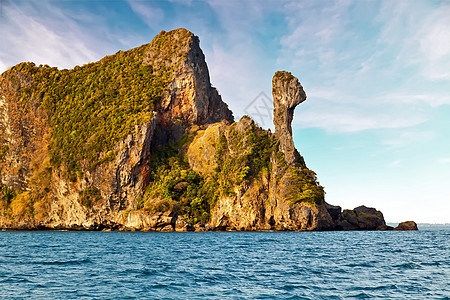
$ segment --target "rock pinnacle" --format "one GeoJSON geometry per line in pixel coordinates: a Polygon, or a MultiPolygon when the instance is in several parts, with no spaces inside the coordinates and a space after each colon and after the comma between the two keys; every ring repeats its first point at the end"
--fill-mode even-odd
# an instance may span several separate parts
{"type": "Polygon", "coordinates": [[[306,100],[306,94],[303,89],[303,88],[298,79],[289,72],[285,71],[277,71],[273,77],[272,82],[272,89],[274,109],[274,116],[273,120],[275,127],[275,136],[280,140],[280,149],[285,155],[285,159],[288,164],[296,163],[298,159],[295,154],[295,148],[292,136],[292,129],[291,125],[293,118],[294,110],[296,106],[306,100]]]}

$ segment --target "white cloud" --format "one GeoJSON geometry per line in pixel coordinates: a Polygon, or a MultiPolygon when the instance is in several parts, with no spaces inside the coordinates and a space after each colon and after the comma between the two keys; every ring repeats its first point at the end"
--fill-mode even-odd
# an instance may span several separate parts
{"type": "MultiPolygon", "coordinates": [[[[216,44],[209,51],[205,51],[206,58],[210,71],[211,80],[212,84],[217,86],[219,91],[222,95],[224,100],[231,108],[236,118],[244,115],[244,108],[250,103],[262,92],[261,87],[265,88],[264,92],[271,98],[271,74],[266,74],[263,72],[257,72],[259,68],[257,60],[245,45],[237,44],[229,48],[216,44]]],[[[267,120],[267,124],[263,125],[271,124],[271,120],[267,120]]]]}
{"type": "Polygon", "coordinates": [[[349,132],[353,132],[376,129],[383,129],[406,128],[415,126],[424,123],[430,119],[430,105],[426,97],[412,96],[396,94],[387,94],[380,96],[366,99],[362,99],[338,90],[316,89],[309,93],[307,100],[296,108],[294,118],[294,124],[302,128],[321,128],[327,131],[336,133],[349,132]]]}
{"type": "Polygon", "coordinates": [[[394,137],[386,138],[381,141],[381,144],[387,146],[391,149],[396,149],[413,145],[418,143],[421,144],[426,143],[430,141],[436,137],[436,133],[432,131],[421,131],[415,130],[417,131],[403,131],[394,137]]]}
{"type": "Polygon", "coordinates": [[[437,6],[429,2],[388,1],[384,1],[381,9],[378,18],[384,25],[383,30],[379,38],[378,43],[380,47],[387,48],[397,49],[396,69],[407,66],[414,66],[418,68],[415,75],[427,80],[450,80],[450,17],[450,5],[444,2],[437,6]]]}
{"type": "Polygon", "coordinates": [[[411,127],[423,123],[427,119],[420,116],[416,116],[397,118],[391,113],[380,112],[367,114],[367,108],[354,108],[333,106],[335,107],[331,108],[324,111],[318,107],[309,110],[305,112],[302,111],[296,112],[294,122],[302,128],[321,128],[331,132],[339,133],[348,132],[353,132],[377,129],[387,129],[411,127]]]}
{"type": "Polygon", "coordinates": [[[431,79],[443,79],[450,80],[450,17],[449,19],[450,11],[450,5],[448,5],[441,8],[441,9],[426,17],[423,25],[422,25],[417,37],[420,42],[420,49],[425,59],[425,69],[427,76],[431,79]]]}
{"type": "Polygon", "coordinates": [[[396,167],[400,165],[401,165],[402,162],[399,160],[394,160],[396,161],[393,161],[388,165],[392,167],[396,167]]]}
{"type": "Polygon", "coordinates": [[[438,163],[443,164],[450,164],[450,157],[444,157],[446,158],[441,158],[437,160],[438,163]]]}
{"type": "Polygon", "coordinates": [[[6,21],[3,25],[2,39],[3,41],[0,47],[0,56],[2,71],[7,68],[22,61],[32,61],[38,64],[47,64],[64,68],[72,67],[76,64],[84,64],[100,57],[89,45],[90,40],[87,35],[83,34],[78,26],[69,16],[65,16],[61,11],[50,6],[47,6],[47,14],[45,18],[35,18],[32,6],[24,6],[19,8],[13,5],[9,5],[4,8],[3,13],[6,21]]]}
{"type": "Polygon", "coordinates": [[[319,127],[330,131],[343,132],[385,128],[406,128],[420,124],[430,119],[432,109],[442,105],[450,105],[450,84],[435,85],[434,79],[450,79],[450,13],[449,4],[438,7],[425,3],[397,1],[371,2],[373,13],[368,14],[369,8],[350,2],[343,1],[320,5],[313,3],[289,3],[287,12],[290,26],[289,31],[281,39],[282,50],[277,62],[281,65],[289,65],[294,74],[306,74],[303,84],[309,99],[307,104],[297,109],[296,123],[303,127],[319,127]],[[359,23],[365,13],[369,18],[365,22],[359,23]]]}
{"type": "Polygon", "coordinates": [[[108,25],[109,20],[112,16],[110,11],[103,9],[101,14],[96,13],[88,7],[79,9],[74,9],[70,2],[39,1],[39,3],[27,1],[14,2],[10,1],[3,8],[3,17],[0,21],[2,33],[2,43],[0,43],[0,71],[24,61],[32,61],[38,64],[47,64],[61,68],[71,68],[76,65],[81,65],[89,62],[96,61],[105,56],[116,52],[120,49],[125,50],[141,44],[142,37],[132,32],[127,32],[127,28],[116,28],[108,25]]]}
{"type": "MultiPolygon", "coordinates": [[[[271,79],[273,74],[267,72],[265,45],[261,43],[256,32],[264,27],[265,16],[272,11],[273,4],[268,1],[266,6],[257,1],[240,2],[230,1],[208,1],[209,6],[217,17],[218,25],[217,31],[206,33],[201,39],[207,46],[203,47],[208,65],[212,84],[218,88],[222,95],[223,99],[230,107],[236,119],[245,114],[244,109],[250,103],[262,92],[271,95],[271,79]]],[[[267,127],[272,123],[270,118],[260,125],[267,127]]]]}

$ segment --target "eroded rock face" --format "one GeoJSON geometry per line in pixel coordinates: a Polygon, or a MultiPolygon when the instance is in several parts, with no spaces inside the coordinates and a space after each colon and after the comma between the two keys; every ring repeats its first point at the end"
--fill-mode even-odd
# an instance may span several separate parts
{"type": "MultiPolygon", "coordinates": [[[[295,107],[306,99],[306,95],[298,79],[288,72],[277,72],[273,78],[274,117],[275,131],[274,135],[269,134],[271,139],[279,142],[279,146],[273,150],[269,159],[271,172],[258,174],[257,177],[239,186],[235,186],[233,195],[220,198],[213,210],[210,223],[212,228],[218,230],[332,230],[335,223],[320,197],[301,199],[300,195],[307,189],[312,188],[316,193],[321,194],[312,171],[308,170],[304,164],[300,162],[301,157],[295,148],[292,136],[291,124],[295,107]],[[302,184],[298,176],[310,181],[310,185],[298,186],[302,184]]],[[[208,157],[214,157],[215,153],[209,145],[216,145],[221,142],[217,139],[222,131],[226,138],[228,155],[238,160],[239,152],[245,151],[251,151],[247,145],[247,138],[253,134],[258,134],[262,129],[258,129],[253,121],[247,117],[243,117],[240,121],[230,126],[224,124],[218,128],[214,125],[203,132],[193,142],[190,147],[200,148],[199,141],[210,141],[199,151],[188,151],[189,161],[194,168],[203,171],[210,171],[217,162],[204,158],[199,157],[204,153],[213,154],[208,157]],[[242,145],[239,151],[234,148],[235,144],[242,145]],[[233,140],[240,136],[242,140],[233,140]]]]}
{"type": "Polygon", "coordinates": [[[273,120],[275,127],[275,134],[280,142],[280,149],[285,155],[285,160],[289,165],[298,161],[298,158],[295,154],[296,151],[292,137],[292,129],[291,125],[293,118],[295,107],[299,104],[306,100],[306,94],[297,78],[290,73],[285,71],[277,71],[272,80],[272,89],[274,109],[274,116],[273,120]]]}
{"type": "Polygon", "coordinates": [[[334,224],[336,225],[339,221],[341,216],[342,210],[343,209],[339,206],[332,205],[330,204],[326,204],[326,208],[332,219],[334,224]]]}
{"type": "Polygon", "coordinates": [[[189,222],[178,219],[175,224],[174,230],[178,232],[186,232],[195,231],[195,230],[194,226],[190,223],[189,222]]]}
{"type": "Polygon", "coordinates": [[[178,29],[173,32],[170,37],[172,39],[170,45],[174,45],[176,54],[170,56],[181,58],[167,62],[166,54],[154,49],[148,51],[146,63],[151,64],[157,69],[162,62],[165,67],[170,67],[176,70],[175,75],[160,105],[156,106],[159,114],[159,127],[164,131],[156,138],[160,139],[162,144],[168,141],[180,139],[186,128],[194,124],[199,125],[215,123],[224,121],[230,124],[234,119],[232,113],[223,101],[215,88],[211,86],[209,74],[204,55],[199,45],[199,38],[185,29],[178,29]]]}
{"type": "Polygon", "coordinates": [[[125,229],[132,229],[144,231],[174,231],[177,221],[177,216],[174,212],[170,211],[162,213],[157,213],[153,215],[148,214],[140,212],[131,211],[128,214],[124,223],[125,229]]]}
{"type": "Polygon", "coordinates": [[[0,185],[4,185],[20,191],[25,191],[29,190],[29,180],[32,175],[30,171],[33,163],[38,165],[43,161],[39,161],[43,151],[42,146],[44,139],[48,139],[48,131],[47,116],[44,110],[39,108],[39,101],[35,99],[31,99],[28,104],[22,103],[16,93],[20,87],[28,87],[30,83],[30,78],[18,74],[14,81],[7,77],[0,77],[0,185]],[[22,113],[26,109],[28,113],[22,113]]]}

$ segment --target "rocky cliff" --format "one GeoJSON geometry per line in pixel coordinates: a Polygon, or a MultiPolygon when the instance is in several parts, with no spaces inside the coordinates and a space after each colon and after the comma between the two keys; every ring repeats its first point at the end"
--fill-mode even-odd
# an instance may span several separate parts
{"type": "Polygon", "coordinates": [[[199,133],[190,145],[187,153],[191,167],[203,174],[211,173],[216,168],[235,177],[226,180],[234,183],[229,192],[220,196],[211,212],[210,227],[225,230],[333,230],[333,222],[325,206],[323,189],[317,182],[315,173],[307,168],[294,146],[291,126],[294,108],[307,98],[297,78],[287,72],[277,72],[273,78],[274,113],[275,135],[260,128],[249,117],[244,117],[238,122],[230,125],[222,124],[211,125],[203,132],[199,133]],[[206,145],[221,145],[221,147],[201,146],[206,145]]]}
{"type": "Polygon", "coordinates": [[[3,73],[0,79],[0,99],[1,185],[2,189],[0,227],[7,228],[61,228],[86,229],[119,228],[135,222],[129,212],[137,209],[138,201],[149,182],[151,174],[150,159],[152,145],[162,146],[178,141],[188,127],[223,121],[229,123],[233,121],[233,115],[210,82],[208,70],[197,37],[184,28],[170,32],[162,32],[149,44],[104,58],[99,62],[68,70],[60,70],[46,66],[37,67],[31,63],[20,64],[3,73]],[[131,93],[123,89],[130,89],[129,83],[137,85],[131,93]],[[119,117],[119,123],[108,128],[108,122],[112,123],[119,117]],[[86,115],[78,120],[80,111],[86,115]],[[91,125],[93,130],[82,128],[91,125]],[[90,79],[89,87],[84,83],[90,79]],[[64,114],[72,116],[65,119],[64,114]]]}
{"type": "Polygon", "coordinates": [[[161,32],[150,44],[106,57],[98,62],[67,70],[22,63],[3,73],[0,78],[0,228],[25,229],[88,229],[184,231],[197,230],[303,230],[370,229],[363,226],[367,218],[382,226],[385,220],[371,220],[368,211],[356,212],[356,219],[349,213],[325,203],[323,188],[318,184],[315,173],[308,168],[293,143],[291,124],[295,107],[307,98],[299,80],[287,72],[277,72],[272,79],[275,133],[260,128],[253,120],[246,116],[237,122],[215,88],[211,86],[208,69],[197,37],[183,28],[169,32],[161,32]]]}

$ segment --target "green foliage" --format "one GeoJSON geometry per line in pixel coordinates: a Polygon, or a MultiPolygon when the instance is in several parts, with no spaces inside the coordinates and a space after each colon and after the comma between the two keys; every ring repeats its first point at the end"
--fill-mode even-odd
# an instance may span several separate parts
{"type": "Polygon", "coordinates": [[[66,165],[69,179],[75,181],[80,173],[80,160],[87,159],[93,168],[100,164],[113,159],[112,154],[100,158],[100,153],[110,153],[116,144],[130,133],[135,125],[150,121],[155,104],[160,100],[169,82],[169,76],[155,75],[152,66],[143,64],[143,58],[150,45],[145,45],[125,52],[120,51],[114,55],[105,57],[99,62],[78,66],[71,70],[60,70],[46,66],[37,67],[32,63],[22,63],[10,69],[8,73],[12,79],[25,76],[27,84],[21,84],[19,88],[20,100],[26,102],[32,102],[41,101],[42,105],[49,113],[52,137],[50,148],[51,164],[55,166],[66,165]]]}
{"type": "Polygon", "coordinates": [[[89,187],[87,188],[81,192],[80,197],[81,195],[80,201],[82,205],[89,208],[93,206],[102,200],[102,197],[100,191],[95,187],[89,187]]]}
{"type": "Polygon", "coordinates": [[[238,132],[233,126],[228,129],[228,139],[223,132],[219,137],[219,141],[216,147],[216,155],[215,160],[217,164],[214,170],[219,173],[217,174],[220,186],[224,194],[232,195],[233,186],[238,186],[242,184],[246,181],[249,182],[253,179],[258,177],[261,173],[270,171],[272,167],[270,162],[270,158],[273,151],[277,148],[278,144],[277,140],[269,136],[267,132],[257,127],[253,122],[250,127],[243,133],[238,132]]]}
{"type": "Polygon", "coordinates": [[[4,202],[7,205],[9,205],[13,199],[17,194],[17,192],[16,192],[9,187],[5,186],[4,185],[1,189],[1,193],[0,196],[1,196],[0,200],[4,202]]]}
{"type": "Polygon", "coordinates": [[[29,217],[34,215],[34,210],[33,203],[31,200],[30,193],[28,192],[15,191],[9,187],[3,186],[0,192],[0,211],[2,211],[2,215],[12,220],[13,219],[25,217],[29,217]]]}
{"type": "Polygon", "coordinates": [[[250,183],[252,180],[257,179],[262,175],[272,172],[277,172],[276,180],[279,181],[286,174],[288,174],[288,178],[285,184],[287,200],[292,204],[303,202],[307,202],[320,204],[324,202],[324,192],[323,187],[318,184],[316,174],[307,168],[301,155],[297,152],[295,153],[299,162],[297,166],[288,166],[285,161],[284,155],[279,149],[279,143],[277,139],[269,135],[267,131],[261,129],[254,122],[243,133],[239,133],[233,126],[229,129],[227,139],[223,133],[219,139],[219,143],[216,154],[216,160],[218,164],[215,169],[219,182],[221,188],[226,191],[245,182],[250,183]],[[276,161],[277,170],[273,170],[271,162],[271,158],[276,161]]]}
{"type": "Polygon", "coordinates": [[[220,191],[216,176],[202,176],[191,169],[183,154],[178,154],[179,145],[169,145],[163,148],[152,148],[152,156],[151,167],[153,171],[151,175],[151,180],[139,204],[143,209],[152,213],[160,211],[174,210],[181,215],[186,215],[188,221],[193,223],[202,222],[207,222],[210,217],[210,210],[216,203],[220,195],[220,191]]]}
{"type": "Polygon", "coordinates": [[[320,204],[324,203],[324,195],[325,193],[323,187],[318,184],[315,172],[306,168],[303,169],[291,167],[287,170],[289,173],[288,183],[286,187],[286,194],[288,199],[291,204],[302,202],[306,202],[320,204]]]}
{"type": "MultiPolygon", "coordinates": [[[[373,217],[373,216],[363,212],[359,212],[357,215],[358,218],[369,218],[373,217]]],[[[380,216],[380,214],[377,214],[377,216],[380,216]]]]}
{"type": "MultiPolygon", "coordinates": [[[[18,87],[18,93],[21,103],[33,105],[39,104],[46,109],[49,120],[51,137],[50,144],[50,163],[34,175],[36,184],[46,187],[38,195],[48,195],[50,183],[42,183],[43,178],[50,178],[52,167],[62,167],[67,170],[68,179],[74,182],[83,176],[81,162],[86,163],[91,170],[104,163],[114,160],[116,154],[114,146],[132,132],[134,126],[150,121],[154,111],[180,62],[184,59],[183,52],[193,40],[188,30],[179,30],[175,42],[171,42],[173,33],[162,32],[149,44],[125,52],[121,51],[98,62],[75,67],[71,70],[60,70],[46,66],[37,67],[32,63],[22,63],[7,71],[8,79],[18,87]]],[[[317,182],[314,172],[307,169],[301,156],[297,152],[301,167],[288,167],[278,147],[278,140],[252,123],[244,132],[236,130],[236,124],[227,128],[216,141],[215,165],[213,174],[201,175],[190,168],[186,158],[180,149],[190,140],[186,134],[179,143],[162,148],[152,147],[150,181],[143,196],[138,199],[139,208],[152,212],[175,210],[178,214],[187,216],[187,220],[193,223],[208,222],[211,212],[220,197],[234,195],[234,188],[256,182],[273,171],[272,159],[276,161],[276,167],[290,174],[287,194],[291,203],[305,201],[317,203],[323,203],[323,189],[317,182]]],[[[81,193],[80,202],[87,207],[95,206],[102,199],[99,189],[90,186],[81,193]]],[[[7,205],[18,196],[9,188],[2,188],[1,199],[7,205]]],[[[290,73],[278,72],[274,75],[287,82],[295,78],[290,73]]],[[[4,158],[9,149],[4,145],[0,150],[0,160],[4,158]]],[[[21,199],[25,206],[28,196],[24,194],[21,199]]],[[[284,173],[280,172],[276,179],[280,180],[284,173]]]]}
{"type": "Polygon", "coordinates": [[[3,159],[9,150],[9,147],[6,145],[2,145],[0,149],[0,160],[4,160],[3,159]]]}
{"type": "Polygon", "coordinates": [[[288,82],[295,78],[290,72],[282,71],[277,71],[274,76],[275,77],[282,80],[284,82],[288,82]]]}

